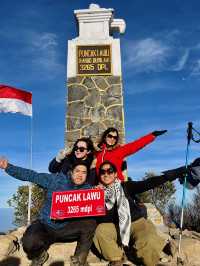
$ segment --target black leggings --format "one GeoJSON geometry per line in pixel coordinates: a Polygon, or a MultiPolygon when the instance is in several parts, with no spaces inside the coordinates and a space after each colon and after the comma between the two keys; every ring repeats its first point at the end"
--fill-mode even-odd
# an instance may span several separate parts
{"type": "Polygon", "coordinates": [[[75,251],[75,255],[79,255],[80,253],[89,251],[93,241],[93,237],[95,232],[96,226],[96,221],[92,219],[84,219],[76,221],[70,221],[63,227],[58,229],[54,229],[43,223],[38,220],[32,223],[27,229],[24,234],[22,238],[22,245],[24,250],[27,255],[28,259],[32,260],[34,258],[39,256],[43,251],[48,249],[50,245],[56,242],[70,242],[77,241],[77,246],[75,251]]]}

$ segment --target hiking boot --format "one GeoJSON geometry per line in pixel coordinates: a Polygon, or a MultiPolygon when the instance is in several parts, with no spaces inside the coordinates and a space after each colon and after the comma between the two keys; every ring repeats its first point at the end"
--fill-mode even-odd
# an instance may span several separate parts
{"type": "Polygon", "coordinates": [[[89,266],[88,262],[86,260],[87,256],[83,258],[79,255],[80,256],[74,255],[76,256],[70,256],[70,266],[89,266]]]}
{"type": "Polygon", "coordinates": [[[41,266],[48,260],[49,256],[49,254],[45,251],[44,251],[40,254],[41,255],[33,259],[31,265],[29,266],[41,266]]]}
{"type": "Polygon", "coordinates": [[[77,256],[70,256],[70,266],[79,266],[80,264],[79,260],[77,256]]]}

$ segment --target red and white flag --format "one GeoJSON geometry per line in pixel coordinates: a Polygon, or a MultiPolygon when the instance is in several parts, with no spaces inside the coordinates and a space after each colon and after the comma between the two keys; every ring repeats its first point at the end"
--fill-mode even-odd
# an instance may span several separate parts
{"type": "Polygon", "coordinates": [[[25,115],[32,116],[32,93],[18,89],[5,85],[0,85],[0,112],[9,112],[16,113],[18,112],[25,115]]]}

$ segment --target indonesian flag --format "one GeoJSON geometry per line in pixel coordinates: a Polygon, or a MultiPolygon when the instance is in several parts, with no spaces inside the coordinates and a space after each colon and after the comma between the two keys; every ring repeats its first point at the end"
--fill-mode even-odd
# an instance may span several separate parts
{"type": "Polygon", "coordinates": [[[18,89],[5,85],[0,85],[0,112],[6,112],[16,113],[18,112],[25,115],[32,116],[32,93],[28,92],[18,89]]]}

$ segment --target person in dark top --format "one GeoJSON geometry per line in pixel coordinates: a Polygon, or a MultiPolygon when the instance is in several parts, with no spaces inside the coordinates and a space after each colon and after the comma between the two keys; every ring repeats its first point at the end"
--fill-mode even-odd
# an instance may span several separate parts
{"type": "Polygon", "coordinates": [[[155,266],[159,261],[161,253],[166,247],[166,242],[162,237],[158,235],[154,226],[151,222],[144,218],[140,208],[135,201],[135,195],[152,189],[168,181],[172,181],[178,178],[183,179],[186,173],[191,174],[195,168],[197,174],[197,168],[200,164],[196,165],[192,164],[190,168],[183,167],[163,172],[163,175],[157,176],[141,181],[129,181],[121,183],[118,178],[117,173],[117,169],[114,164],[108,161],[105,161],[100,165],[99,172],[100,187],[105,190],[106,215],[98,218],[98,222],[99,224],[95,232],[94,241],[95,246],[98,251],[106,260],[110,261],[109,265],[116,266],[123,266],[123,251],[122,247],[130,249],[130,245],[134,248],[135,254],[137,258],[137,262],[146,266],[155,266]]]}
{"type": "MultiPolygon", "coordinates": [[[[63,172],[66,176],[68,173],[72,168],[74,163],[83,161],[87,164],[88,168],[89,169],[92,162],[94,158],[94,148],[92,140],[89,138],[84,137],[79,139],[74,143],[74,144],[71,152],[69,154],[66,149],[60,150],[57,155],[49,164],[49,172],[54,173],[58,173],[63,172]]],[[[97,183],[96,177],[94,171],[93,172],[90,176],[89,174],[88,177],[87,182],[92,185],[96,185],[97,183]]]]}
{"type": "Polygon", "coordinates": [[[7,174],[19,180],[32,182],[47,190],[47,195],[43,207],[40,211],[40,214],[38,220],[32,222],[30,226],[26,230],[22,238],[22,245],[24,250],[27,255],[28,259],[32,260],[31,266],[42,266],[48,259],[48,255],[47,251],[50,245],[56,242],[68,242],[77,241],[77,245],[75,251],[74,256],[71,256],[70,266],[86,266],[87,264],[86,259],[93,240],[94,233],[96,228],[96,221],[93,217],[62,219],[64,220],[53,220],[50,218],[50,214],[52,198],[52,193],[55,191],[61,191],[85,189],[92,188],[86,181],[88,171],[87,166],[84,162],[76,162],[71,169],[71,175],[68,171],[68,177],[61,173],[56,176],[54,174],[40,173],[27,169],[15,166],[11,164],[5,159],[0,159],[0,168],[5,170],[7,174]]]}

